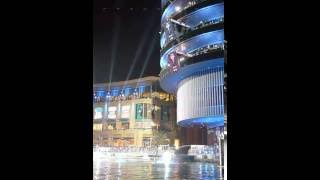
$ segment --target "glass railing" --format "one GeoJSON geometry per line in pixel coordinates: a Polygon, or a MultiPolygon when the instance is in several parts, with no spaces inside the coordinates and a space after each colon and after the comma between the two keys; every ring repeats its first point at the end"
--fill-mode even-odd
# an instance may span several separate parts
{"type": "Polygon", "coordinates": [[[175,41],[181,41],[187,37],[190,32],[199,30],[206,27],[211,26],[213,26],[217,24],[223,24],[224,22],[224,17],[220,17],[220,18],[204,22],[199,22],[199,24],[194,27],[188,28],[181,34],[180,35],[175,37],[176,36],[172,34],[167,36],[169,38],[167,39],[166,39],[162,49],[161,50],[165,49],[166,47],[166,46],[175,41]]]}
{"type": "Polygon", "coordinates": [[[215,24],[222,23],[224,22],[224,17],[222,17],[212,20],[204,22],[198,22],[200,23],[196,26],[195,26],[193,30],[199,29],[207,26],[215,24]]]}
{"type": "MultiPolygon", "coordinates": [[[[180,60],[180,68],[190,64],[192,64],[192,62],[190,62],[190,59],[192,59],[196,57],[196,56],[209,54],[210,53],[214,54],[216,52],[218,53],[224,50],[224,44],[223,43],[219,44],[214,44],[208,45],[204,47],[201,47],[186,54],[187,55],[190,57],[184,57],[184,59],[182,63],[180,60]]],[[[160,75],[161,78],[166,76],[166,75],[170,73],[169,69],[167,68],[161,70],[160,75]]]]}
{"type": "Polygon", "coordinates": [[[206,0],[192,0],[187,3],[189,4],[187,4],[181,9],[185,10],[189,8],[191,8],[203,2],[208,1],[206,0]]]}
{"type": "Polygon", "coordinates": [[[170,18],[182,12],[183,11],[193,7],[203,2],[204,2],[209,0],[172,0],[172,2],[167,1],[169,2],[168,3],[164,5],[163,10],[162,8],[162,13],[165,14],[162,18],[162,19],[167,18],[171,19],[170,18]],[[172,5],[170,8],[169,5],[172,4],[172,5]],[[170,9],[167,9],[168,8],[170,9]]]}
{"type": "Polygon", "coordinates": [[[206,45],[208,46],[201,47],[188,53],[189,55],[190,53],[191,57],[197,56],[203,54],[211,52],[224,50],[224,44],[212,44],[210,45],[206,45]]]}

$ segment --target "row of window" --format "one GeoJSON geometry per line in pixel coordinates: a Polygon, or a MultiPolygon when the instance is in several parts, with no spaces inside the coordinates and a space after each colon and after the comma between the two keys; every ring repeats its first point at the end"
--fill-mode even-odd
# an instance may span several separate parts
{"type": "MultiPolygon", "coordinates": [[[[122,106],[118,108],[117,106],[111,106],[107,108],[100,107],[96,107],[94,110],[94,119],[103,119],[103,117],[110,119],[118,119],[116,118],[123,119],[129,119],[130,117],[131,112],[132,108],[135,108],[135,117],[136,121],[141,121],[144,119],[154,119],[155,117],[155,109],[158,108],[154,105],[145,103],[139,103],[135,105],[135,107],[128,105],[122,105],[122,106]],[[118,112],[120,112],[120,116],[119,117],[118,112]]],[[[168,121],[169,117],[169,113],[170,109],[169,106],[163,105],[161,105],[161,120],[168,121]]]]}
{"type": "Polygon", "coordinates": [[[135,93],[131,95],[127,96],[123,95],[115,96],[100,96],[94,95],[93,102],[96,103],[103,102],[107,102],[122,101],[139,99],[148,98],[153,98],[162,100],[167,101],[173,101],[175,100],[174,96],[166,93],[160,92],[153,92],[151,93],[143,93],[141,94],[135,93]]]}

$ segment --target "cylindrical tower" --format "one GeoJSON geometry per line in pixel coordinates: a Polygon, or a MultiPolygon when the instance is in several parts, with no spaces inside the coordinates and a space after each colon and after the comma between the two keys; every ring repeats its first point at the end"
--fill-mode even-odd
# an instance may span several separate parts
{"type": "Polygon", "coordinates": [[[201,125],[210,128],[223,127],[224,123],[224,47],[224,0],[162,0],[161,35],[160,43],[161,47],[161,55],[160,64],[161,68],[160,77],[160,84],[164,90],[177,96],[177,122],[180,126],[187,127],[201,125]]]}

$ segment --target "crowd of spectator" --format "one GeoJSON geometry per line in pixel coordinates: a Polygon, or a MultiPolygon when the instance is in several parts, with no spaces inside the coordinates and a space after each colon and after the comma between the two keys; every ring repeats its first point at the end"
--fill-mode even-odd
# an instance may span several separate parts
{"type": "Polygon", "coordinates": [[[132,93],[134,94],[127,95],[121,94],[117,96],[112,96],[108,95],[104,97],[102,96],[100,96],[94,95],[94,102],[102,102],[111,101],[109,102],[118,101],[133,100],[138,99],[147,98],[147,94],[145,93],[132,93]]]}
{"type": "Polygon", "coordinates": [[[199,48],[188,53],[189,54],[193,57],[193,56],[197,56],[203,54],[215,51],[219,51],[224,49],[224,44],[222,43],[220,44],[212,44],[202,47],[199,48]]]}
{"type": "Polygon", "coordinates": [[[212,25],[222,23],[224,22],[224,17],[221,17],[219,18],[207,21],[200,21],[196,26],[188,28],[187,27],[183,27],[182,26],[180,34],[179,32],[174,32],[168,33],[171,31],[167,31],[167,35],[163,38],[167,38],[166,39],[163,46],[161,47],[166,47],[167,45],[175,40],[179,42],[179,41],[183,40],[184,36],[187,36],[187,32],[188,33],[192,31],[196,30],[212,25]]]}

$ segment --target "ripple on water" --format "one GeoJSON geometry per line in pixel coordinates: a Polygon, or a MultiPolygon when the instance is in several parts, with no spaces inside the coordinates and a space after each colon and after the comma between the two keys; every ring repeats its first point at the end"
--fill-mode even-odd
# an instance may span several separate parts
{"type": "Polygon", "coordinates": [[[134,180],[157,179],[172,179],[176,180],[189,179],[204,179],[216,180],[218,173],[218,169],[214,164],[210,163],[188,162],[176,162],[168,164],[158,163],[154,161],[149,161],[138,159],[134,160],[111,161],[103,160],[94,162],[94,167],[93,171],[94,175],[94,179],[107,179],[111,180],[115,179],[126,180],[134,180]]]}

